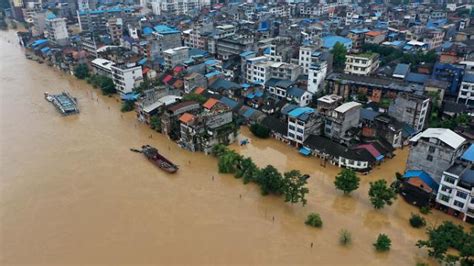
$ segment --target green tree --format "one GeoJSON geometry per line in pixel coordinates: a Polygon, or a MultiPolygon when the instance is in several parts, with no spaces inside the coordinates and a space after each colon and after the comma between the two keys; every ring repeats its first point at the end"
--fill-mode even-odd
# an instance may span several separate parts
{"type": "Polygon", "coordinates": [[[256,136],[260,138],[268,138],[270,135],[270,129],[258,123],[255,123],[250,126],[250,131],[256,136]]]}
{"type": "Polygon", "coordinates": [[[351,233],[347,230],[346,229],[342,229],[339,234],[339,240],[340,244],[345,246],[346,245],[350,244],[352,241],[352,237],[351,233]]]}
{"type": "Polygon", "coordinates": [[[239,178],[243,178],[244,185],[250,182],[255,182],[255,181],[258,177],[259,173],[259,169],[258,168],[249,156],[241,160],[237,168],[236,177],[239,178]]]}
{"type": "Polygon", "coordinates": [[[158,132],[161,132],[161,120],[159,116],[157,115],[155,115],[150,118],[150,127],[154,130],[158,132]]]}
{"type": "Polygon", "coordinates": [[[346,59],[347,50],[345,46],[342,43],[338,42],[337,42],[332,49],[331,52],[333,55],[333,65],[335,69],[341,70],[344,68],[346,59]]]}
{"type": "Polygon", "coordinates": [[[127,100],[122,102],[121,112],[129,112],[133,110],[134,110],[135,105],[134,101],[129,101],[127,100]]]}
{"type": "Polygon", "coordinates": [[[384,252],[389,250],[391,246],[391,240],[387,235],[383,234],[379,234],[379,235],[375,243],[373,244],[376,250],[380,252],[384,252]]]}
{"type": "Polygon", "coordinates": [[[268,165],[260,171],[259,174],[257,181],[260,186],[262,195],[273,194],[277,195],[281,195],[283,192],[283,185],[284,187],[283,179],[281,174],[276,168],[271,165],[268,165]]]}
{"type": "Polygon", "coordinates": [[[419,228],[425,226],[426,224],[426,219],[421,216],[417,214],[412,214],[410,219],[409,220],[410,225],[415,228],[419,228]]]}
{"type": "Polygon", "coordinates": [[[371,202],[374,207],[374,208],[378,209],[382,208],[386,205],[384,204],[390,205],[392,204],[397,195],[395,189],[390,187],[391,186],[387,186],[387,182],[385,180],[381,179],[374,182],[370,182],[369,197],[371,202]]]}
{"type": "Polygon", "coordinates": [[[227,150],[223,155],[218,158],[218,168],[220,173],[235,173],[242,157],[239,154],[232,150],[227,150]]]}
{"type": "Polygon", "coordinates": [[[315,213],[310,213],[307,218],[305,222],[305,224],[313,227],[318,227],[318,228],[322,227],[323,223],[321,218],[319,214],[315,213]]]}
{"type": "Polygon", "coordinates": [[[427,240],[419,240],[416,245],[420,248],[427,248],[429,256],[442,261],[445,258],[447,250],[451,248],[458,250],[464,261],[472,260],[474,250],[473,245],[474,240],[472,230],[469,235],[464,232],[464,228],[459,225],[455,225],[449,221],[444,221],[442,224],[435,228],[428,228],[427,232],[428,238],[427,240]]]}
{"type": "Polygon", "coordinates": [[[88,64],[78,64],[74,69],[74,74],[76,78],[80,79],[84,79],[88,77],[89,77],[89,69],[87,65],[88,64]]]}
{"type": "Polygon", "coordinates": [[[218,145],[214,145],[212,149],[212,153],[215,157],[219,157],[225,154],[228,150],[227,146],[223,144],[216,144],[218,145]]]}
{"type": "Polygon", "coordinates": [[[288,172],[284,173],[283,178],[283,193],[285,197],[285,201],[288,202],[295,203],[302,202],[303,206],[307,203],[305,196],[309,191],[306,186],[307,182],[301,173],[297,170],[293,170],[288,172]]]}
{"type": "Polygon", "coordinates": [[[114,84],[112,79],[107,77],[103,77],[101,80],[100,84],[100,88],[101,88],[103,94],[106,95],[114,94],[116,91],[115,84],[114,84]]]}
{"type": "Polygon", "coordinates": [[[355,190],[359,187],[360,179],[353,170],[349,169],[343,169],[336,177],[335,181],[334,183],[337,189],[341,190],[345,193],[343,194],[348,194],[355,190]]]}
{"type": "Polygon", "coordinates": [[[184,101],[193,101],[197,102],[201,104],[205,103],[207,100],[208,99],[204,96],[199,94],[194,93],[190,93],[185,95],[184,95],[182,99],[184,101]]]}

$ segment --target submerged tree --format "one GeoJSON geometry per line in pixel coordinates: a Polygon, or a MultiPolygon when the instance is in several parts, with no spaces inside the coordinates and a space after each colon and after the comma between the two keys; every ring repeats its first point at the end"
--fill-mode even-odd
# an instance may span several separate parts
{"type": "Polygon", "coordinates": [[[268,138],[270,135],[270,130],[266,127],[260,124],[256,123],[255,123],[250,126],[250,131],[256,136],[260,138],[268,138]]]}
{"type": "Polygon", "coordinates": [[[376,250],[380,252],[388,251],[390,249],[391,245],[391,240],[387,235],[383,234],[379,234],[379,235],[375,243],[373,244],[376,250]]]}
{"type": "Polygon", "coordinates": [[[340,232],[339,237],[339,241],[341,245],[346,245],[350,244],[352,240],[352,236],[350,232],[346,229],[342,229],[340,232]]]}
{"type": "Polygon", "coordinates": [[[375,209],[379,209],[384,208],[385,204],[390,205],[392,204],[397,195],[395,189],[387,185],[387,184],[386,180],[381,179],[374,182],[370,182],[370,186],[369,193],[370,200],[375,209]]]}
{"type": "Polygon", "coordinates": [[[89,77],[89,69],[87,65],[88,64],[78,64],[74,69],[74,74],[76,78],[80,79],[84,79],[88,77],[89,77]]]}
{"type": "Polygon", "coordinates": [[[250,157],[248,157],[241,159],[237,168],[237,171],[235,176],[238,178],[243,178],[244,185],[250,182],[255,182],[255,181],[258,177],[259,171],[258,167],[257,167],[250,157]]]}
{"type": "Polygon", "coordinates": [[[258,176],[257,183],[260,185],[261,191],[263,195],[272,194],[281,195],[283,192],[283,185],[284,185],[282,176],[280,172],[274,167],[271,165],[267,165],[266,167],[261,170],[258,176]]]}
{"type": "Polygon", "coordinates": [[[293,170],[288,172],[284,173],[283,180],[283,193],[285,197],[285,201],[288,202],[295,203],[302,202],[303,206],[307,203],[305,196],[309,191],[307,187],[304,186],[308,183],[303,176],[298,170],[293,170]]]}
{"type": "Polygon", "coordinates": [[[349,169],[343,169],[336,177],[335,181],[334,183],[337,189],[341,190],[345,193],[343,194],[348,194],[353,191],[357,189],[359,187],[360,179],[353,170],[349,169]]]}
{"type": "Polygon", "coordinates": [[[232,150],[227,150],[225,153],[218,158],[218,168],[220,173],[235,173],[238,165],[242,157],[239,154],[232,150]]]}
{"type": "Polygon", "coordinates": [[[322,227],[323,223],[321,218],[319,214],[315,213],[310,213],[307,218],[305,222],[305,224],[313,227],[318,227],[318,228],[322,227]]]}

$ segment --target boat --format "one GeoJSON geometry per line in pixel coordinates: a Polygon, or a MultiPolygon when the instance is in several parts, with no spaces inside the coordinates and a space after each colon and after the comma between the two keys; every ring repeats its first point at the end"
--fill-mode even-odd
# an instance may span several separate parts
{"type": "Polygon", "coordinates": [[[151,162],[161,169],[169,173],[176,173],[179,168],[179,167],[170,161],[161,154],[159,152],[157,149],[149,145],[144,145],[141,150],[135,149],[130,149],[131,151],[141,153],[151,162]]]}
{"type": "Polygon", "coordinates": [[[49,102],[53,103],[54,106],[64,115],[69,115],[79,113],[79,109],[77,105],[77,99],[73,97],[67,92],[63,92],[59,94],[50,94],[46,91],[44,94],[45,99],[49,102]]]}

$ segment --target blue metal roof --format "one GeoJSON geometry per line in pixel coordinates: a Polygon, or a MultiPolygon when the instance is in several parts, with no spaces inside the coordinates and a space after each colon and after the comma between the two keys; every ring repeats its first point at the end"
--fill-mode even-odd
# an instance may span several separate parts
{"type": "Polygon", "coordinates": [[[144,58],[142,59],[137,62],[139,66],[140,65],[144,65],[147,61],[147,58],[144,58]]]}
{"type": "Polygon", "coordinates": [[[295,97],[300,98],[304,95],[305,92],[306,91],[302,89],[297,87],[290,87],[287,91],[287,95],[295,97]]]}
{"type": "Polygon", "coordinates": [[[406,76],[410,68],[410,65],[408,64],[406,64],[398,63],[393,73],[395,75],[399,75],[406,76]]]}
{"type": "Polygon", "coordinates": [[[310,149],[303,146],[304,147],[300,148],[299,153],[303,155],[308,156],[311,154],[311,150],[310,149]]]}
{"type": "Polygon", "coordinates": [[[266,48],[263,50],[263,54],[270,54],[271,50],[270,48],[266,48]]]}
{"type": "Polygon", "coordinates": [[[56,19],[57,17],[54,13],[50,12],[49,12],[46,18],[49,20],[56,19]]]}
{"type": "Polygon", "coordinates": [[[361,119],[367,120],[370,121],[374,121],[374,119],[381,114],[377,112],[367,108],[363,108],[362,110],[361,108],[360,115],[361,119]]]}
{"type": "Polygon", "coordinates": [[[40,45],[48,42],[48,40],[46,39],[42,39],[34,41],[31,45],[33,48],[40,45]]]}
{"type": "Polygon", "coordinates": [[[83,10],[78,13],[81,15],[94,14],[113,13],[126,12],[130,12],[134,10],[132,8],[128,8],[112,7],[114,8],[106,9],[88,10],[83,10]]]}
{"type": "Polygon", "coordinates": [[[462,158],[463,159],[469,161],[474,161],[474,144],[470,144],[472,145],[463,153],[462,158]]]}
{"type": "Polygon", "coordinates": [[[406,81],[420,84],[424,84],[424,82],[430,78],[430,76],[425,74],[415,73],[410,72],[410,73],[407,74],[405,79],[406,81]]]}
{"type": "Polygon", "coordinates": [[[422,170],[407,170],[403,177],[404,179],[408,179],[416,177],[418,177],[425,183],[432,188],[435,193],[438,191],[439,184],[432,178],[429,174],[422,170]]]}
{"type": "Polygon", "coordinates": [[[255,52],[253,51],[245,51],[240,54],[241,57],[245,57],[249,56],[253,54],[255,54],[255,52]]]}
{"type": "Polygon", "coordinates": [[[322,38],[323,42],[323,47],[326,48],[330,48],[332,49],[337,42],[341,43],[342,44],[347,48],[351,46],[352,46],[352,40],[348,38],[346,38],[339,36],[327,36],[322,38]]]}
{"type": "Polygon", "coordinates": [[[139,98],[140,94],[139,93],[131,92],[132,93],[127,93],[122,95],[121,98],[122,100],[127,101],[135,101],[139,98]]]}
{"type": "Polygon", "coordinates": [[[180,31],[176,29],[166,25],[163,25],[159,24],[161,25],[156,25],[154,28],[157,33],[162,34],[173,34],[180,33],[180,31]]]}
{"type": "Polygon", "coordinates": [[[211,72],[205,75],[207,78],[210,78],[217,75],[221,74],[222,73],[218,71],[214,71],[212,72],[211,72]]]}
{"type": "Polygon", "coordinates": [[[238,104],[238,102],[227,97],[222,97],[219,101],[230,108],[230,109],[234,109],[238,104]]]}
{"type": "Polygon", "coordinates": [[[250,118],[252,115],[256,110],[252,108],[248,108],[244,113],[243,116],[247,118],[250,118]]]}
{"type": "Polygon", "coordinates": [[[143,34],[146,35],[151,35],[153,33],[153,29],[150,27],[144,27],[143,30],[143,34]]]}
{"type": "Polygon", "coordinates": [[[360,34],[369,32],[369,30],[367,29],[353,29],[349,31],[356,34],[360,34]]]}
{"type": "Polygon", "coordinates": [[[51,50],[50,49],[49,47],[45,47],[41,49],[41,50],[42,53],[46,53],[51,50]]]}
{"type": "Polygon", "coordinates": [[[289,116],[296,117],[298,117],[303,114],[308,113],[314,113],[314,109],[309,107],[298,107],[300,108],[296,108],[289,112],[289,116]]]}

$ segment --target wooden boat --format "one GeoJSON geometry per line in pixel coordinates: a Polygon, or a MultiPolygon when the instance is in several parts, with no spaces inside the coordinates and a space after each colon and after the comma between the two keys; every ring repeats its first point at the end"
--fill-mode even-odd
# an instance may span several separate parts
{"type": "Polygon", "coordinates": [[[161,169],[169,173],[176,173],[179,168],[179,167],[170,161],[161,154],[159,153],[157,149],[149,145],[144,145],[141,150],[135,149],[131,149],[131,151],[142,153],[147,159],[161,169]]]}

